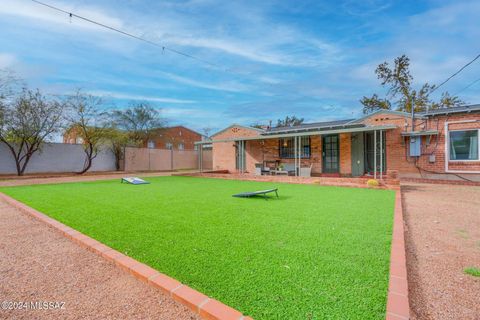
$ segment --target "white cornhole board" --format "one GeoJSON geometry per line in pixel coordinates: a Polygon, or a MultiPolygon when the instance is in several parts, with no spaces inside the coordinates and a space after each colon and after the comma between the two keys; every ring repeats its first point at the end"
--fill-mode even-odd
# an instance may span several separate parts
{"type": "Polygon", "coordinates": [[[122,184],[124,182],[131,184],[137,185],[142,184],[148,184],[151,182],[148,182],[140,178],[136,177],[125,177],[121,179],[122,184]]]}

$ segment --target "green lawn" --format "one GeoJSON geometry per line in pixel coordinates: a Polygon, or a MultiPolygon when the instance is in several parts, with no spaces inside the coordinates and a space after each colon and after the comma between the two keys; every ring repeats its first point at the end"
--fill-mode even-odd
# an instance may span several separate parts
{"type": "Polygon", "coordinates": [[[385,314],[394,201],[394,191],[349,188],[182,177],[157,177],[148,179],[152,184],[138,186],[122,184],[117,180],[77,183],[0,188],[5,193],[70,226],[168,275],[257,319],[384,319],[385,314]],[[231,197],[235,193],[268,188],[278,186],[280,198],[266,201],[260,198],[245,199],[231,197]]]}

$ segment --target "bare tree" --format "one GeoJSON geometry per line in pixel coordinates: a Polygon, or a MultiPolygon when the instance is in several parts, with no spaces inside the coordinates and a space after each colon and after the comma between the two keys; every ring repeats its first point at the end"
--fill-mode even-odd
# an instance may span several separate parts
{"type": "Polygon", "coordinates": [[[203,133],[206,138],[209,138],[210,136],[210,134],[213,129],[210,127],[205,127],[203,128],[202,129],[203,133]]]}
{"type": "Polygon", "coordinates": [[[82,139],[82,144],[85,155],[85,159],[83,167],[81,171],[76,173],[83,174],[88,171],[91,167],[100,150],[101,145],[106,141],[108,134],[106,117],[106,113],[103,109],[103,102],[102,98],[84,93],[77,89],[76,93],[68,97],[66,103],[68,107],[68,111],[66,118],[68,125],[67,133],[78,137],[82,139]]]}
{"type": "Polygon", "coordinates": [[[119,170],[121,161],[124,157],[125,146],[138,146],[144,143],[165,126],[166,121],[160,117],[160,112],[150,105],[146,103],[133,103],[132,101],[127,109],[122,110],[118,109],[109,113],[109,127],[107,133],[108,135],[109,147],[115,157],[117,170],[119,170]]]}
{"type": "Polygon", "coordinates": [[[127,131],[129,134],[131,141],[138,144],[146,141],[155,133],[154,130],[164,128],[166,121],[161,118],[159,110],[155,109],[152,105],[144,102],[140,103],[131,103],[127,109],[123,110],[116,110],[112,112],[116,126],[122,130],[127,131]]]}
{"type": "Polygon", "coordinates": [[[0,142],[4,143],[10,151],[15,161],[17,173],[19,176],[23,175],[28,164],[34,153],[40,150],[48,137],[59,131],[60,123],[62,118],[63,106],[59,101],[45,98],[38,90],[34,91],[24,89],[17,98],[2,98],[0,104],[0,142]]]}

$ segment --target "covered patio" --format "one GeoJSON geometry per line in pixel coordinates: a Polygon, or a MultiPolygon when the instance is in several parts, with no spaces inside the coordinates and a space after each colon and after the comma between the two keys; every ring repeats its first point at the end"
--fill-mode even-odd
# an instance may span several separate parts
{"type": "MultiPolygon", "coordinates": [[[[255,134],[251,132],[241,132],[240,128],[228,128],[216,135],[210,141],[198,142],[200,155],[202,151],[202,144],[213,144],[214,170],[227,170],[232,173],[256,175],[282,175],[308,177],[314,176],[329,177],[355,177],[370,176],[376,179],[383,179],[386,172],[386,163],[387,130],[396,129],[395,125],[368,126],[360,123],[346,123],[320,127],[295,127],[275,128],[255,134]]],[[[204,169],[199,165],[200,171],[204,169]]]]}

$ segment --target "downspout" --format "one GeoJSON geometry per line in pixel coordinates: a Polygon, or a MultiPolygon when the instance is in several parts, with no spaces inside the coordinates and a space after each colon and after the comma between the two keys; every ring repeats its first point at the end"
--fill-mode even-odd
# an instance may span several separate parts
{"type": "Polygon", "coordinates": [[[445,122],[445,126],[444,130],[445,134],[445,173],[469,173],[476,174],[480,173],[479,171],[455,170],[450,170],[448,165],[449,163],[450,154],[449,151],[450,141],[448,129],[449,124],[470,123],[477,122],[480,120],[462,120],[464,121],[459,121],[445,122]]]}

